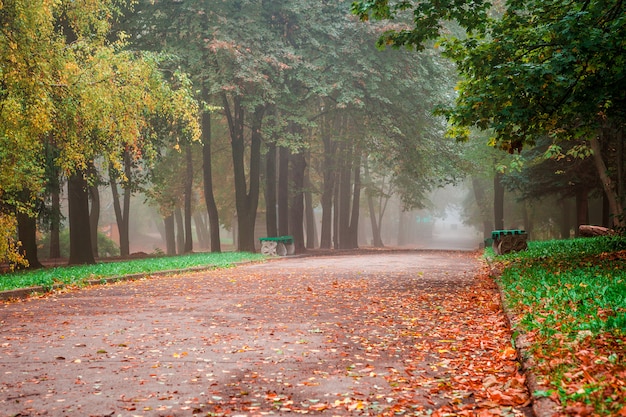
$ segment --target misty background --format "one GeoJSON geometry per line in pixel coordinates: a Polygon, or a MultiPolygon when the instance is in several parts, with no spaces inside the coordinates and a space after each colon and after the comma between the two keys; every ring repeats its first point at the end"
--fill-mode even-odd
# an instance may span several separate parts
{"type": "MultiPolygon", "coordinates": [[[[509,143],[507,153],[494,146],[493,131],[468,131],[465,143],[451,139],[447,120],[436,111],[455,105],[460,78],[453,61],[444,57],[437,43],[417,50],[376,47],[380,38],[397,23],[361,21],[351,12],[351,2],[265,1],[140,1],[118,5],[96,0],[89,7],[79,2],[39,3],[33,6],[18,0],[2,10],[13,40],[0,57],[9,66],[26,70],[3,73],[2,151],[6,154],[0,171],[0,234],[8,239],[7,254],[17,250],[34,268],[45,258],[68,259],[70,264],[94,263],[97,258],[230,250],[259,251],[259,237],[293,235],[297,254],[307,250],[376,247],[473,250],[479,248],[495,229],[525,229],[532,240],[576,237],[580,224],[611,224],[603,186],[584,138],[572,138],[557,145],[541,134],[531,144],[509,143]]],[[[623,152],[607,141],[606,151],[623,163],[623,152]]],[[[446,30],[462,36],[453,21],[446,30]]]]}

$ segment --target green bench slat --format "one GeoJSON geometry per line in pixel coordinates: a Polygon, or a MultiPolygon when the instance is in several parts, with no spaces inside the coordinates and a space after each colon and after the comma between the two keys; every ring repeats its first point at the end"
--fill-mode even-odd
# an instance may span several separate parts
{"type": "Polygon", "coordinates": [[[511,229],[509,230],[498,230],[492,231],[492,239],[499,239],[503,236],[510,235],[519,235],[526,234],[525,230],[517,229],[511,229]]]}
{"type": "Polygon", "coordinates": [[[285,244],[292,244],[293,242],[293,237],[291,236],[281,236],[279,237],[263,237],[258,239],[262,242],[265,241],[273,241],[285,244]]]}

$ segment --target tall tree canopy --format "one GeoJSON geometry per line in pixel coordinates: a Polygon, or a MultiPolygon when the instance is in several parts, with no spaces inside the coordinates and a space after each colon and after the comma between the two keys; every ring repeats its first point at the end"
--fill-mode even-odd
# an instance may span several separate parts
{"type": "Polygon", "coordinates": [[[352,10],[364,19],[375,18],[402,20],[407,11],[412,11],[414,27],[408,26],[393,27],[380,38],[380,45],[411,46],[422,48],[427,41],[439,38],[444,32],[441,21],[455,21],[467,30],[466,37],[445,37],[439,42],[447,55],[455,61],[462,77],[455,106],[444,110],[452,124],[451,135],[467,139],[470,126],[493,131],[492,143],[511,152],[533,144],[539,135],[547,135],[558,141],[584,137],[594,151],[598,175],[602,177],[616,222],[622,214],[620,201],[608,176],[598,141],[621,135],[625,119],[626,79],[625,73],[626,17],[624,2],[616,0],[593,0],[577,2],[566,0],[509,1],[495,9],[489,2],[457,0],[412,3],[404,1],[375,0],[354,2],[352,10]]]}
{"type": "MultiPolygon", "coordinates": [[[[342,182],[349,187],[360,167],[360,158],[367,153],[392,154],[394,158],[383,158],[389,168],[401,162],[418,174],[413,181],[403,181],[407,193],[420,190],[412,199],[414,204],[422,196],[437,168],[426,155],[435,144],[434,137],[441,137],[443,131],[441,122],[428,115],[433,102],[433,96],[443,89],[445,76],[437,71],[444,68],[433,55],[426,54],[417,60],[390,50],[384,57],[371,45],[380,32],[378,27],[361,25],[349,12],[349,4],[342,2],[268,1],[227,2],[205,1],[167,2],[146,0],[138,3],[135,14],[129,16],[125,23],[135,47],[165,51],[192,76],[199,98],[216,107],[212,115],[217,123],[225,123],[229,130],[235,182],[239,249],[253,250],[252,234],[260,188],[273,186],[272,180],[259,183],[261,172],[260,156],[264,146],[281,148],[292,155],[282,161],[282,169],[290,169],[292,204],[296,204],[304,186],[298,184],[306,168],[314,166],[302,156],[319,141],[324,142],[327,157],[323,167],[325,202],[333,199],[336,163],[355,171],[342,182]]],[[[284,221],[288,215],[283,213],[279,217],[284,221]]],[[[287,170],[279,178],[287,179],[287,170]]],[[[285,205],[279,198],[279,209],[285,205]]]]}
{"type": "Polygon", "coordinates": [[[64,1],[40,1],[8,0],[0,3],[0,197],[3,213],[12,210],[31,219],[36,216],[35,209],[45,187],[45,163],[52,163],[69,179],[70,239],[70,263],[93,262],[90,240],[87,187],[96,159],[103,158],[116,168],[122,166],[124,151],[136,159],[154,155],[153,136],[146,134],[150,115],[157,112],[176,114],[182,111],[168,106],[173,93],[163,78],[156,56],[125,51],[123,35],[111,34],[111,24],[125,2],[116,0],[64,1]],[[56,156],[46,161],[44,150],[56,156]]]}
{"type": "Polygon", "coordinates": [[[31,197],[26,202],[20,197],[25,189],[32,194],[41,189],[41,179],[43,175],[41,138],[51,128],[52,112],[50,93],[51,87],[51,70],[53,65],[48,56],[50,48],[55,48],[54,29],[52,18],[52,7],[45,1],[24,2],[20,1],[5,1],[0,4],[0,239],[3,243],[0,253],[0,262],[7,260],[13,262],[18,261],[16,242],[14,241],[15,227],[15,212],[29,212],[32,207],[31,197]]]}

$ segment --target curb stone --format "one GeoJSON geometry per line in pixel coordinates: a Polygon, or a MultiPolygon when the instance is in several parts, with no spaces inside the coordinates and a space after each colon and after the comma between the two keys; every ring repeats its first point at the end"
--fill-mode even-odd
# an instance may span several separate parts
{"type": "MultiPolygon", "coordinates": [[[[535,362],[528,350],[530,344],[525,335],[520,333],[514,340],[516,350],[520,359],[521,370],[526,376],[526,383],[531,399],[533,412],[536,417],[553,417],[561,415],[559,411],[560,407],[555,401],[548,397],[538,397],[534,395],[535,391],[543,391],[546,387],[540,384],[536,374],[533,371],[535,362]]],[[[492,264],[493,259],[486,259],[489,269],[489,275],[497,285],[500,299],[500,303],[508,322],[509,328],[513,329],[514,315],[506,305],[504,301],[505,297],[497,278],[501,275],[502,271],[492,264]]]]}

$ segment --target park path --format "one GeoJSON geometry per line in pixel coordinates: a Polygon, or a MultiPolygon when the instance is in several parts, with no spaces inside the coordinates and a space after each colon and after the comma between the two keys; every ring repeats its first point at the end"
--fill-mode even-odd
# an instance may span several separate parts
{"type": "Polygon", "coordinates": [[[253,416],[306,414],[327,416],[456,415],[530,415],[523,375],[518,374],[518,365],[496,287],[487,275],[476,253],[433,251],[381,252],[362,255],[289,258],[228,269],[147,279],[90,288],[0,305],[0,416],[253,416]]]}

